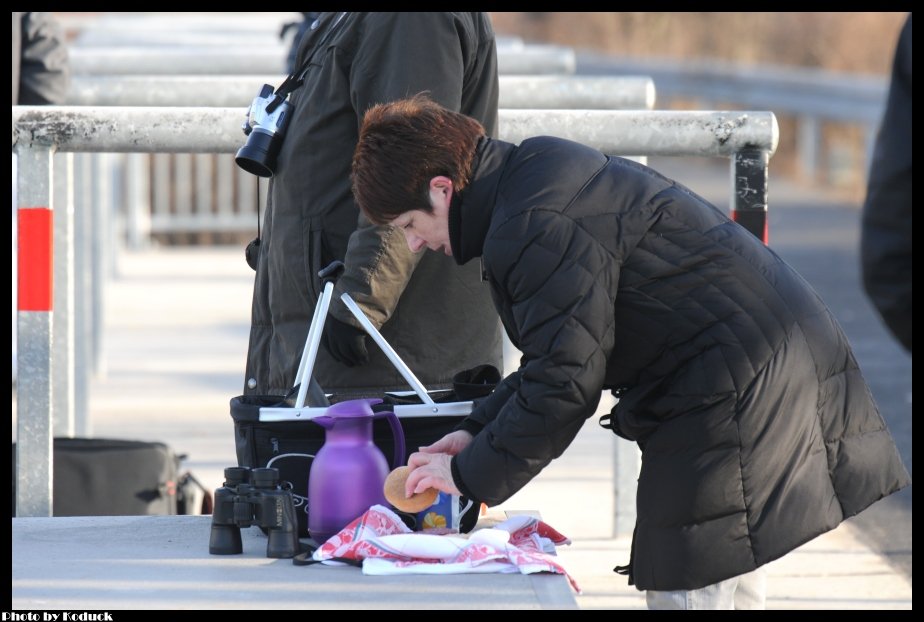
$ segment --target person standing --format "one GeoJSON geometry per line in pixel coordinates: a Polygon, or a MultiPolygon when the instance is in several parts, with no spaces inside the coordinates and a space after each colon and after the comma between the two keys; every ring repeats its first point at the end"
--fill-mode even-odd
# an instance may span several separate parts
{"type": "Polygon", "coordinates": [[[910,354],[912,349],[912,93],[912,17],[910,13],[900,34],[893,62],[892,74],[886,108],[873,153],[862,217],[861,240],[861,264],[864,289],[890,332],[910,354]]]}
{"type": "Polygon", "coordinates": [[[12,105],[59,105],[64,103],[67,91],[69,77],[67,49],[61,27],[52,14],[45,12],[12,12],[12,105]]]}
{"type": "Polygon", "coordinates": [[[620,398],[602,424],[643,449],[637,496],[637,517],[629,564],[619,569],[646,594],[650,608],[763,608],[764,566],[910,483],[892,437],[875,404],[846,337],[829,309],[807,282],[761,241],[691,190],[645,166],[563,139],[541,135],[515,145],[486,137],[478,122],[420,97],[372,108],[366,115],[353,163],[353,192],[362,210],[372,221],[402,230],[411,250],[433,249],[452,256],[461,266],[480,258],[508,336],[523,355],[520,365],[454,431],[410,456],[406,495],[432,488],[492,505],[505,502],[565,451],[594,412],[605,389],[620,398]]]}
{"type": "Polygon", "coordinates": [[[494,33],[486,13],[432,12],[424,13],[323,13],[312,25],[300,44],[296,63],[302,84],[290,96],[292,116],[279,154],[276,173],[271,182],[255,278],[251,329],[245,380],[245,394],[284,395],[292,386],[315,305],[322,289],[317,272],[333,260],[345,260],[346,271],[338,281],[314,375],[325,391],[354,397],[407,387],[402,377],[371,341],[339,300],[340,293],[348,291],[427,388],[448,388],[454,373],[486,363],[501,367],[501,326],[477,264],[458,270],[451,258],[432,253],[423,256],[409,252],[400,231],[370,225],[361,216],[350,192],[350,165],[361,121],[368,107],[426,91],[435,101],[480,120],[491,135],[496,135],[498,86],[494,33]]]}

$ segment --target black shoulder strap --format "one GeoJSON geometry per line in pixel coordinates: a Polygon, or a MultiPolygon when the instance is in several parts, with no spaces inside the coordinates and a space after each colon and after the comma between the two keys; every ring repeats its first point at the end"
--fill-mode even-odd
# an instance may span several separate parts
{"type": "MultiPolygon", "coordinates": [[[[317,547],[309,547],[307,551],[301,552],[292,558],[293,565],[300,566],[307,566],[322,563],[322,560],[316,560],[312,558],[313,553],[317,547]]],[[[363,561],[345,558],[331,558],[330,561],[335,561],[357,567],[361,567],[363,561]]]]}
{"type": "Polygon", "coordinates": [[[268,104],[266,109],[268,113],[272,113],[287,97],[291,92],[302,86],[311,61],[318,50],[322,49],[328,41],[337,30],[339,25],[343,22],[348,12],[341,12],[334,20],[321,41],[314,45],[312,51],[304,61],[299,65],[297,69],[288,75],[283,83],[276,89],[274,100],[268,104]]]}

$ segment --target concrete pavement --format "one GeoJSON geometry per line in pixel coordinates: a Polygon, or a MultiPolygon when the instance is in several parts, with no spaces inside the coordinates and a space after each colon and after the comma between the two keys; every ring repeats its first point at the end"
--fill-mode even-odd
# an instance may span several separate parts
{"type": "MultiPolygon", "coordinates": [[[[236,464],[228,400],[241,392],[243,363],[246,354],[253,273],[244,261],[243,248],[163,248],[120,256],[119,273],[108,289],[106,334],[108,378],[94,381],[90,393],[93,436],[165,441],[179,453],[189,454],[186,466],[211,490],[221,484],[223,467],[236,464]]],[[[580,608],[645,609],[644,594],[626,585],[626,578],[612,573],[612,568],[629,560],[629,539],[612,539],[612,449],[615,442],[624,442],[589,421],[565,455],[499,509],[537,509],[548,523],[572,538],[575,543],[559,551],[564,565],[584,589],[577,598],[580,608]]],[[[850,521],[768,566],[768,609],[912,609],[912,581],[866,544],[850,521]]],[[[16,402],[13,398],[13,439],[16,434],[16,402]]]]}

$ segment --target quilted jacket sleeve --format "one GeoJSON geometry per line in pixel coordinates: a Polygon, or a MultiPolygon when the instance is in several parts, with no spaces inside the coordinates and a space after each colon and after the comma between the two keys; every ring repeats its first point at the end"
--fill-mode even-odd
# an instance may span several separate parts
{"type": "Polygon", "coordinates": [[[494,404],[497,413],[483,412],[484,427],[469,446],[452,460],[455,483],[466,496],[494,505],[513,495],[570,445],[585,420],[594,414],[602,392],[606,363],[613,346],[614,299],[619,275],[618,263],[580,224],[557,212],[536,210],[514,217],[490,236],[485,246],[485,266],[508,301],[520,340],[523,357],[517,385],[503,404],[494,404]]]}

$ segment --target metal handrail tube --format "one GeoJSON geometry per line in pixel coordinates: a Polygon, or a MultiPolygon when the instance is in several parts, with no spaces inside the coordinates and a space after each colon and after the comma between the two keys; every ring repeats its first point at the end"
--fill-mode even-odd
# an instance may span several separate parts
{"type": "MultiPolygon", "coordinates": [[[[74,47],[69,52],[70,71],[73,75],[86,74],[119,75],[152,74],[236,74],[284,73],[288,49],[283,45],[226,48],[214,45],[181,47],[143,46],[74,47]]],[[[522,47],[501,46],[497,50],[498,74],[563,74],[574,73],[576,66],[576,54],[570,47],[537,44],[522,47]]]]}
{"type": "MultiPolygon", "coordinates": [[[[613,155],[685,155],[730,157],[743,148],[759,149],[772,155],[778,144],[779,130],[774,113],[762,111],[651,111],[517,110],[501,109],[499,113],[499,135],[502,140],[517,143],[530,136],[553,135],[583,143],[613,155]]],[[[240,127],[244,116],[239,108],[80,107],[66,106],[12,106],[12,146],[55,145],[59,151],[94,152],[224,153],[236,151],[244,142],[240,127]]]]}
{"type": "Polygon", "coordinates": [[[842,73],[816,68],[769,65],[744,65],[716,60],[682,61],[661,59],[633,59],[586,54],[581,57],[582,68],[591,74],[599,72],[616,73],[623,76],[639,75],[654,78],[661,98],[693,98],[707,102],[729,102],[748,107],[860,123],[876,123],[880,120],[888,86],[888,77],[854,73],[842,73]]]}
{"type": "MultiPolygon", "coordinates": [[[[284,79],[283,75],[267,74],[250,76],[148,75],[103,76],[97,75],[75,75],[70,82],[67,105],[119,106],[180,106],[247,107],[263,84],[280,85],[284,79]]],[[[655,88],[652,80],[645,77],[583,77],[563,75],[555,76],[528,76],[500,75],[499,80],[499,108],[610,109],[652,109],[655,99],[655,88]]]]}

